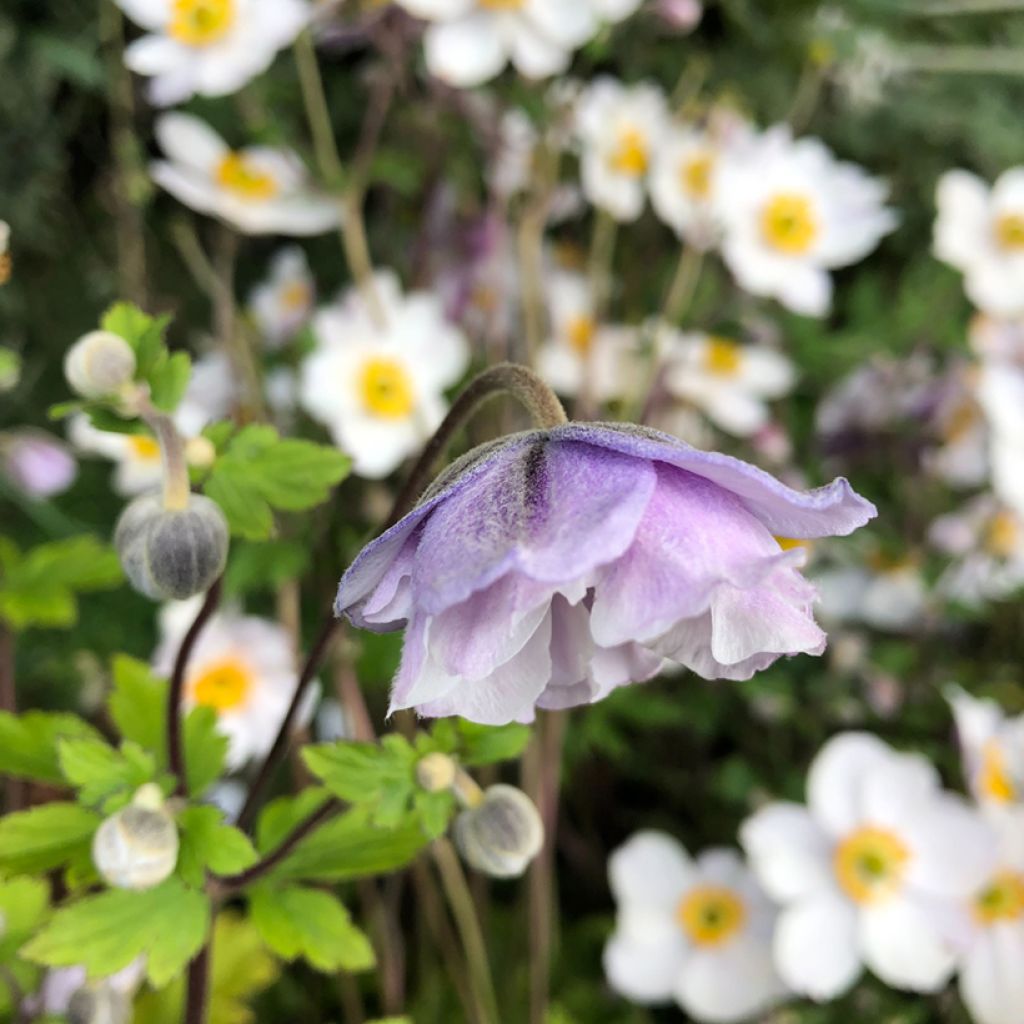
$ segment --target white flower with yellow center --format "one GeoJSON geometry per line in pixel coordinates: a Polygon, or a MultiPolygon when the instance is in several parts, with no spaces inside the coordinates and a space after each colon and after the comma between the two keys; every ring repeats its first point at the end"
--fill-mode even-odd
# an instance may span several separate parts
{"type": "Polygon", "coordinates": [[[1024,804],[1024,714],[1008,718],[994,700],[975,698],[958,686],[949,686],[946,692],[954,716],[967,786],[975,800],[984,808],[1000,811],[1024,804]]]}
{"type": "Polygon", "coordinates": [[[611,986],[626,998],[645,1005],[675,1000],[695,1021],[723,1022],[741,1021],[763,1013],[787,993],[772,964],[771,941],[775,910],[735,850],[712,848],[693,860],[675,839],[658,831],[639,832],[612,854],[609,863],[610,884],[617,904],[616,928],[604,951],[604,969],[611,986]]]}
{"type": "Polygon", "coordinates": [[[674,397],[696,406],[719,428],[734,436],[750,437],[769,423],[768,400],[781,398],[792,390],[796,376],[792,362],[780,352],[762,346],[744,345],[720,336],[664,330],[659,336],[659,351],[664,364],[664,380],[666,388],[674,397]]]}
{"type": "Polygon", "coordinates": [[[150,172],[155,182],[192,210],[220,218],[244,234],[317,235],[338,226],[341,212],[336,201],[312,189],[300,158],[289,149],[254,146],[233,151],[203,120],[187,114],[171,113],[162,115],[156,122],[156,137],[167,159],[151,163],[150,172]]]}
{"type": "Polygon", "coordinates": [[[430,22],[424,38],[426,62],[431,74],[456,87],[472,87],[493,78],[510,62],[527,78],[544,78],[564,71],[568,66],[571,53],[595,34],[599,25],[591,6],[582,0],[398,0],[399,4],[412,14],[430,22]]]}
{"type": "MultiPolygon", "coordinates": [[[[229,739],[227,766],[232,771],[269,752],[293,696],[297,680],[296,661],[289,633],[276,622],[242,614],[229,609],[212,617],[201,632],[189,659],[185,682],[183,712],[198,706],[211,707],[217,715],[217,729],[229,739]]],[[[198,610],[200,599],[166,605],[160,615],[160,643],[154,655],[154,671],[169,675],[182,641],[198,610]]]]}
{"type": "Polygon", "coordinates": [[[668,127],[665,97],[657,86],[645,83],[629,86],[609,77],[601,77],[589,84],[580,96],[576,111],[576,131],[582,147],[582,184],[587,199],[619,221],[635,221],[643,211],[648,176],[657,150],[668,127]]]}
{"type": "Polygon", "coordinates": [[[125,51],[125,62],[133,72],[153,78],[148,95],[156,106],[172,106],[196,94],[215,96],[232,94],[269,67],[278,51],[289,45],[308,22],[311,10],[306,0],[116,0],[130,18],[150,33],[131,43],[125,51]]]}
{"type": "Polygon", "coordinates": [[[380,306],[379,317],[355,290],[316,314],[312,325],[318,346],[301,367],[300,401],[307,412],[326,426],[337,444],[353,458],[355,472],[365,477],[380,478],[395,470],[404,459],[418,451],[436,429],[447,410],[444,391],[459,381],[469,362],[468,345],[461,331],[445,319],[441,301],[434,293],[418,292],[403,295],[396,276],[379,272],[373,282],[380,306]]]}
{"type": "Polygon", "coordinates": [[[988,477],[989,431],[985,416],[976,396],[978,374],[973,365],[956,364],[947,373],[932,415],[932,428],[937,437],[937,445],[925,452],[922,461],[927,470],[953,487],[971,488],[983,485],[988,477]]]}
{"type": "Polygon", "coordinates": [[[722,255],[741,287],[755,295],[774,297],[791,310],[805,315],[822,316],[829,310],[832,292],[830,270],[852,264],[867,255],[896,224],[895,214],[884,206],[888,187],[853,164],[839,162],[821,141],[812,138],[793,140],[789,128],[778,126],[733,149],[719,163],[714,190],[716,214],[723,231],[722,255]]]}
{"type": "Polygon", "coordinates": [[[1024,515],[1024,474],[1020,473],[1024,461],[1024,369],[1014,360],[1003,358],[987,358],[982,363],[978,374],[977,397],[986,417],[990,430],[989,456],[992,488],[1001,500],[1015,509],[1019,514],[1024,515]]]}
{"type": "Polygon", "coordinates": [[[271,262],[267,279],[254,288],[250,296],[249,304],[254,319],[269,348],[278,349],[291,340],[310,318],[316,295],[315,282],[304,251],[295,245],[277,252],[271,262]]]}
{"type": "Polygon", "coordinates": [[[650,178],[651,201],[657,215],[684,240],[701,249],[709,249],[717,239],[713,200],[716,179],[715,168],[718,158],[718,145],[709,132],[698,128],[689,127],[673,129],[665,141],[657,146],[650,178]]]}
{"type": "Polygon", "coordinates": [[[774,941],[775,964],[784,980],[796,991],[821,1001],[838,997],[856,983],[864,965],[891,987],[933,993],[945,986],[956,966],[953,944],[958,937],[946,930],[957,906],[982,886],[994,867],[992,834],[980,816],[956,796],[942,791],[936,769],[920,755],[899,753],[868,733],[846,733],[829,740],[812,763],[807,783],[808,806],[785,802],[770,803],[741,826],[740,839],[767,894],[782,904],[774,941]]]}
{"type": "Polygon", "coordinates": [[[929,538],[934,547],[955,559],[937,583],[939,592],[966,605],[977,607],[988,601],[1005,599],[1024,586],[1024,520],[1016,510],[1002,504],[993,495],[980,495],[970,501],[960,510],[940,517],[933,522],[929,530],[929,538]]]}
{"type": "Polygon", "coordinates": [[[602,402],[632,394],[642,378],[638,332],[635,328],[599,324],[596,319],[590,286],[585,274],[553,267],[546,273],[545,281],[550,317],[550,336],[538,352],[537,363],[539,374],[560,394],[572,397],[585,393],[593,400],[602,402]]]}
{"type": "Polygon", "coordinates": [[[966,294],[983,311],[1000,317],[1024,314],[1024,166],[1005,171],[991,187],[977,176],[962,170],[949,171],[940,178],[936,193],[938,213],[935,225],[933,245],[935,256],[963,272],[966,294]]]}

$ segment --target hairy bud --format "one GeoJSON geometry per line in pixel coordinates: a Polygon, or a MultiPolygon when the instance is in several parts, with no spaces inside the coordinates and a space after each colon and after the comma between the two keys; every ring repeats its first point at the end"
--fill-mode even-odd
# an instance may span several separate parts
{"type": "Polygon", "coordinates": [[[457,767],[452,757],[440,752],[433,752],[420,759],[416,766],[416,775],[419,785],[428,792],[438,792],[450,789],[455,781],[457,767]]]}
{"type": "Polygon", "coordinates": [[[113,394],[133,379],[136,367],[136,360],[134,352],[126,340],[109,331],[94,331],[80,338],[67,352],[64,363],[64,373],[70,387],[80,396],[90,399],[102,398],[113,394]]]}
{"type": "Polygon", "coordinates": [[[176,824],[164,805],[158,788],[150,784],[139,789],[132,803],[105,820],[95,834],[92,847],[93,861],[100,874],[109,885],[117,888],[139,890],[151,888],[161,883],[173,872],[178,858],[179,840],[176,824]]]}
{"type": "Polygon", "coordinates": [[[463,857],[470,866],[492,877],[507,878],[520,876],[540,850],[544,840],[544,828],[537,809],[524,792],[510,785],[498,784],[486,789],[479,804],[462,812],[454,822],[454,840],[463,857]]]}
{"type": "Polygon", "coordinates": [[[97,985],[83,987],[75,992],[68,1003],[67,1017],[70,1024],[129,1024],[131,1017],[131,1004],[127,996],[117,991],[104,981],[97,985]]]}
{"type": "Polygon", "coordinates": [[[206,590],[224,570],[229,544],[228,524],[220,508],[213,500],[193,493],[183,509],[167,509],[159,495],[144,495],[131,502],[122,514],[115,529],[114,542],[126,575],[136,590],[155,600],[184,599],[206,590]]]}

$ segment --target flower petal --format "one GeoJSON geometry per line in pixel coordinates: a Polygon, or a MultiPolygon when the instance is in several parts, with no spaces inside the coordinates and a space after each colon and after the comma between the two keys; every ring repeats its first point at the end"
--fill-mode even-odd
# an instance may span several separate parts
{"type": "Polygon", "coordinates": [[[866,964],[882,981],[894,987],[929,993],[940,991],[948,981],[955,969],[955,958],[951,949],[944,943],[939,929],[923,910],[907,899],[897,898],[863,908],[860,923],[860,938],[866,964]]]}
{"type": "Polygon", "coordinates": [[[780,913],[774,940],[775,963],[783,980],[792,990],[820,1002],[838,997],[852,986],[862,972],[857,943],[856,914],[851,905],[837,895],[817,894],[780,913]]]}
{"type": "Polygon", "coordinates": [[[830,862],[831,843],[805,807],[794,803],[776,802],[762,808],[744,822],[740,830],[740,841],[761,884],[769,895],[781,902],[790,902],[816,892],[832,889],[833,879],[830,862]]]}

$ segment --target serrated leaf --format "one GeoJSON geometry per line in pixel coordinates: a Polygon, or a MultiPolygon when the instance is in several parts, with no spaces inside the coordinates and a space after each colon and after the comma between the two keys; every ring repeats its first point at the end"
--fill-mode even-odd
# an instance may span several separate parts
{"type": "Polygon", "coordinates": [[[149,375],[150,392],[153,403],[159,410],[172,413],[180,403],[187,389],[191,374],[191,359],[186,352],[178,352],[159,362],[149,375]]]}
{"type": "Polygon", "coordinates": [[[58,756],[65,779],[79,790],[80,801],[91,806],[97,806],[116,793],[135,790],[155,777],[156,767],[153,756],[131,741],[126,741],[119,751],[100,739],[81,739],[63,739],[58,742],[58,756]]]}
{"type": "Polygon", "coordinates": [[[0,962],[7,962],[41,923],[49,909],[50,891],[49,883],[41,879],[22,876],[0,880],[0,913],[5,927],[0,935],[0,962]]]}
{"type": "Polygon", "coordinates": [[[35,780],[56,786],[64,785],[64,778],[59,764],[57,745],[60,738],[99,738],[97,731],[85,721],[72,714],[30,711],[17,715],[0,711],[0,774],[35,780]]]}
{"type": "Polygon", "coordinates": [[[73,803],[55,802],[5,816],[0,821],[0,872],[11,874],[44,872],[60,866],[77,857],[87,854],[92,837],[101,820],[94,812],[73,803]]]}
{"type": "Polygon", "coordinates": [[[222,812],[217,808],[209,806],[188,807],[177,816],[181,842],[176,872],[189,884],[198,886],[203,883],[206,872],[223,876],[235,874],[248,868],[258,860],[258,854],[247,836],[238,829],[224,822],[222,812]]]}
{"type": "Polygon", "coordinates": [[[328,973],[341,969],[352,971],[366,970],[374,966],[375,960],[373,949],[364,933],[353,924],[347,911],[336,897],[329,893],[296,886],[276,886],[264,885],[255,888],[249,895],[252,920],[271,949],[288,961],[302,956],[316,969],[328,973]]]}
{"type": "Polygon", "coordinates": [[[284,583],[300,578],[310,562],[311,554],[308,546],[298,541],[269,540],[257,543],[243,541],[233,545],[224,580],[225,591],[229,594],[239,594],[258,590],[275,591],[284,583]]]}
{"type": "Polygon", "coordinates": [[[454,797],[450,791],[444,791],[432,793],[421,790],[416,795],[414,803],[415,808],[420,817],[425,834],[432,839],[438,838],[446,832],[455,808],[454,797]]]}
{"type": "Polygon", "coordinates": [[[168,696],[168,685],[166,681],[155,676],[145,663],[125,655],[115,655],[112,665],[113,686],[108,705],[111,716],[121,736],[152,752],[159,767],[166,767],[166,708],[168,696]]]}
{"type": "Polygon", "coordinates": [[[518,758],[526,748],[531,738],[531,731],[526,725],[512,724],[497,727],[482,725],[460,719],[456,727],[459,733],[459,759],[466,765],[477,766],[518,758]]]}
{"type": "Polygon", "coordinates": [[[368,743],[342,742],[310,746],[303,749],[302,754],[306,766],[336,795],[347,801],[355,803],[378,802],[386,791],[411,787],[416,753],[403,737],[397,737],[401,743],[386,746],[368,743]]]}
{"type": "Polygon", "coordinates": [[[197,706],[188,713],[183,726],[183,742],[186,758],[187,791],[194,796],[199,796],[222,775],[229,742],[227,737],[217,730],[217,714],[211,707],[197,706]]]}

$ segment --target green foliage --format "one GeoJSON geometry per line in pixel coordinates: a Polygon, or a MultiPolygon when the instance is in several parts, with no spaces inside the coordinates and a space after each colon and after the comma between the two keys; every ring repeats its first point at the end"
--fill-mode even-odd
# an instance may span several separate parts
{"type": "Polygon", "coordinates": [[[16,631],[32,627],[70,627],[78,620],[77,595],[116,587],[123,578],[115,551],[87,535],[36,546],[23,554],[9,538],[0,537],[0,618],[16,631]]]}
{"type": "Polygon", "coordinates": [[[57,786],[64,784],[65,778],[59,762],[58,742],[65,738],[99,739],[99,735],[94,728],[83,720],[72,714],[30,711],[17,715],[0,711],[0,773],[57,786]]]}
{"type": "Polygon", "coordinates": [[[196,953],[207,937],[210,920],[210,903],[204,893],[186,887],[180,879],[172,877],[157,887],[140,892],[111,890],[85,898],[57,911],[46,925],[22,950],[23,957],[40,964],[53,967],[83,965],[91,977],[103,977],[119,971],[140,956],[146,956],[146,977],[158,989],[173,979],[196,953]]]}
{"type": "Polygon", "coordinates": [[[203,884],[207,872],[222,876],[232,875],[245,870],[259,859],[250,839],[238,829],[223,822],[221,810],[208,806],[195,806],[184,809],[177,818],[180,835],[180,847],[176,871],[187,884],[198,887],[203,884]]]}
{"type": "Polygon", "coordinates": [[[273,510],[299,511],[311,508],[325,501],[331,488],[345,478],[350,468],[350,460],[334,448],[303,440],[282,439],[272,426],[253,425],[244,428],[233,437],[216,461],[204,488],[206,494],[220,505],[234,534],[253,540],[265,539],[271,536],[274,524],[273,510]]]}
{"type": "MultiPolygon", "coordinates": [[[[19,954],[20,948],[45,919],[49,911],[49,887],[45,881],[27,876],[0,880],[0,916],[4,925],[0,940],[0,967],[9,979],[13,980],[22,992],[33,991],[38,981],[38,968],[22,959],[19,954]]],[[[12,987],[8,984],[0,985],[0,1015],[7,1014],[12,1008],[12,987]]]]}
{"type": "Polygon", "coordinates": [[[101,819],[96,813],[73,803],[53,802],[24,811],[12,813],[0,819],[0,873],[7,875],[48,871],[74,861],[88,859],[91,840],[101,819]]]}
{"type": "Polygon", "coordinates": [[[78,789],[79,800],[87,806],[100,808],[105,813],[110,813],[127,803],[134,791],[154,779],[156,770],[154,757],[133,741],[125,741],[118,750],[101,739],[82,738],[78,739],[62,739],[58,741],[58,753],[61,769],[67,782],[78,789]]]}
{"type": "Polygon", "coordinates": [[[186,784],[190,795],[199,796],[222,775],[229,742],[227,736],[217,730],[217,714],[211,707],[197,706],[189,712],[183,727],[183,743],[186,759],[186,784]]]}
{"type": "Polygon", "coordinates": [[[487,765],[518,758],[525,750],[533,732],[526,726],[514,723],[497,727],[478,724],[460,718],[438,720],[431,733],[433,744],[422,749],[438,749],[456,756],[462,764],[473,767],[487,765]]]}
{"type": "Polygon", "coordinates": [[[302,955],[317,971],[332,972],[336,970],[361,971],[374,967],[375,959],[372,947],[364,934],[353,924],[347,911],[332,893],[291,885],[279,886],[259,885],[248,894],[252,920],[270,949],[286,960],[293,960],[302,955]]]}

